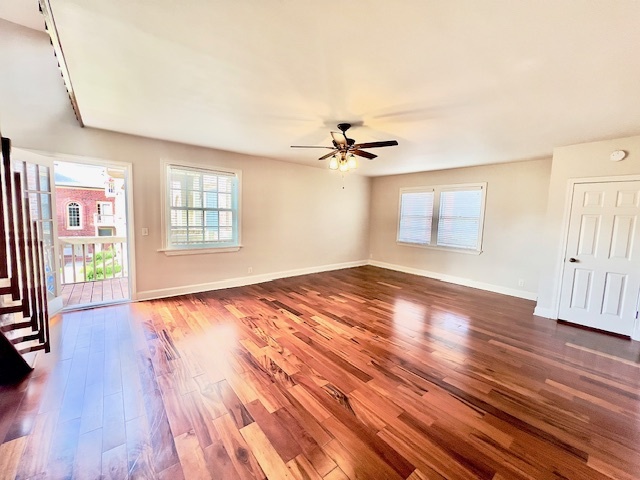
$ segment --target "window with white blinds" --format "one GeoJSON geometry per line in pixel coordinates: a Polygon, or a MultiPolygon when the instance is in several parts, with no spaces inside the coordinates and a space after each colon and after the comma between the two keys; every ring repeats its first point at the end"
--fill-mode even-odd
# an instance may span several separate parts
{"type": "Polygon", "coordinates": [[[415,191],[408,190],[401,192],[400,203],[400,217],[397,241],[404,243],[409,243],[423,245],[429,245],[431,242],[431,232],[433,212],[434,196],[434,192],[432,189],[415,191]]]}
{"type": "Polygon", "coordinates": [[[480,223],[482,214],[483,192],[482,188],[468,189],[462,190],[449,190],[440,192],[439,214],[437,232],[437,245],[440,246],[473,250],[479,250],[480,236],[480,223]]]}
{"type": "Polygon", "coordinates": [[[453,249],[479,253],[482,248],[482,237],[486,183],[440,186],[400,189],[400,209],[397,241],[404,244],[426,246],[433,248],[453,249]]]}
{"type": "Polygon", "coordinates": [[[239,233],[238,202],[239,181],[237,173],[171,165],[167,169],[167,238],[166,243],[167,249],[185,249],[237,247],[239,243],[239,233]]]}

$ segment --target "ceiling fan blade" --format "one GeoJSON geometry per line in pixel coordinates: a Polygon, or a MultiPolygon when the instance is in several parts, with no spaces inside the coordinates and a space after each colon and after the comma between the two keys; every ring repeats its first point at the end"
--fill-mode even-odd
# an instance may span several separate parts
{"type": "Polygon", "coordinates": [[[335,150],[319,158],[318,160],[323,160],[332,156],[336,154],[338,152],[335,150]]]}
{"type": "Polygon", "coordinates": [[[373,159],[377,157],[378,156],[369,152],[358,150],[351,150],[350,153],[359,156],[369,159],[373,159]]]}
{"type": "Polygon", "coordinates": [[[373,142],[357,144],[353,145],[353,148],[374,148],[392,146],[397,146],[398,142],[395,140],[391,140],[389,141],[385,141],[373,142]]]}
{"type": "Polygon", "coordinates": [[[302,146],[294,145],[290,147],[293,148],[318,148],[333,149],[333,147],[321,146],[302,146]]]}
{"type": "Polygon", "coordinates": [[[331,134],[335,143],[338,145],[342,145],[346,146],[348,143],[346,136],[342,133],[332,131],[331,134]]]}

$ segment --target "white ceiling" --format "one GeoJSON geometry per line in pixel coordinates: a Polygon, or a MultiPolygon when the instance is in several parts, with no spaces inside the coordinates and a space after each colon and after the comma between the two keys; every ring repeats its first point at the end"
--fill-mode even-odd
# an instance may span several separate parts
{"type": "Polygon", "coordinates": [[[0,17],[17,24],[36,30],[44,31],[45,29],[43,17],[39,11],[38,0],[0,0],[0,17]]]}
{"type": "Polygon", "coordinates": [[[329,131],[342,121],[360,124],[348,133],[359,142],[398,139],[400,146],[373,150],[380,158],[362,161],[360,173],[372,176],[521,160],[550,155],[556,146],[640,133],[640,0],[401,0],[318,1],[304,0],[50,0],[83,121],[88,126],[327,167],[316,160],[324,150],[291,150],[293,144],[330,145],[329,131]]]}

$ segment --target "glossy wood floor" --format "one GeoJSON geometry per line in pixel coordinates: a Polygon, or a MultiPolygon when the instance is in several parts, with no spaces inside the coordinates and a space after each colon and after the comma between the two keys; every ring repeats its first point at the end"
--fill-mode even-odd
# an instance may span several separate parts
{"type": "Polygon", "coordinates": [[[290,278],[253,286],[174,298],[68,313],[58,319],[52,354],[39,356],[34,374],[19,386],[0,388],[0,477],[9,478],[312,479],[453,479],[640,478],[640,343],[532,317],[533,302],[370,267],[290,278]]]}

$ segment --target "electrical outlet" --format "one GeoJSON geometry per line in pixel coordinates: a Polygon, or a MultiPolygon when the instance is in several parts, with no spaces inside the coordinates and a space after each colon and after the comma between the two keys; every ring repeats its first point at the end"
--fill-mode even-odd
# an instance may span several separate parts
{"type": "Polygon", "coordinates": [[[252,267],[248,267],[248,274],[251,274],[253,270],[252,267]]]}
{"type": "Polygon", "coordinates": [[[524,287],[525,285],[525,280],[523,279],[519,279],[518,282],[518,286],[520,287],[524,287]]]}

